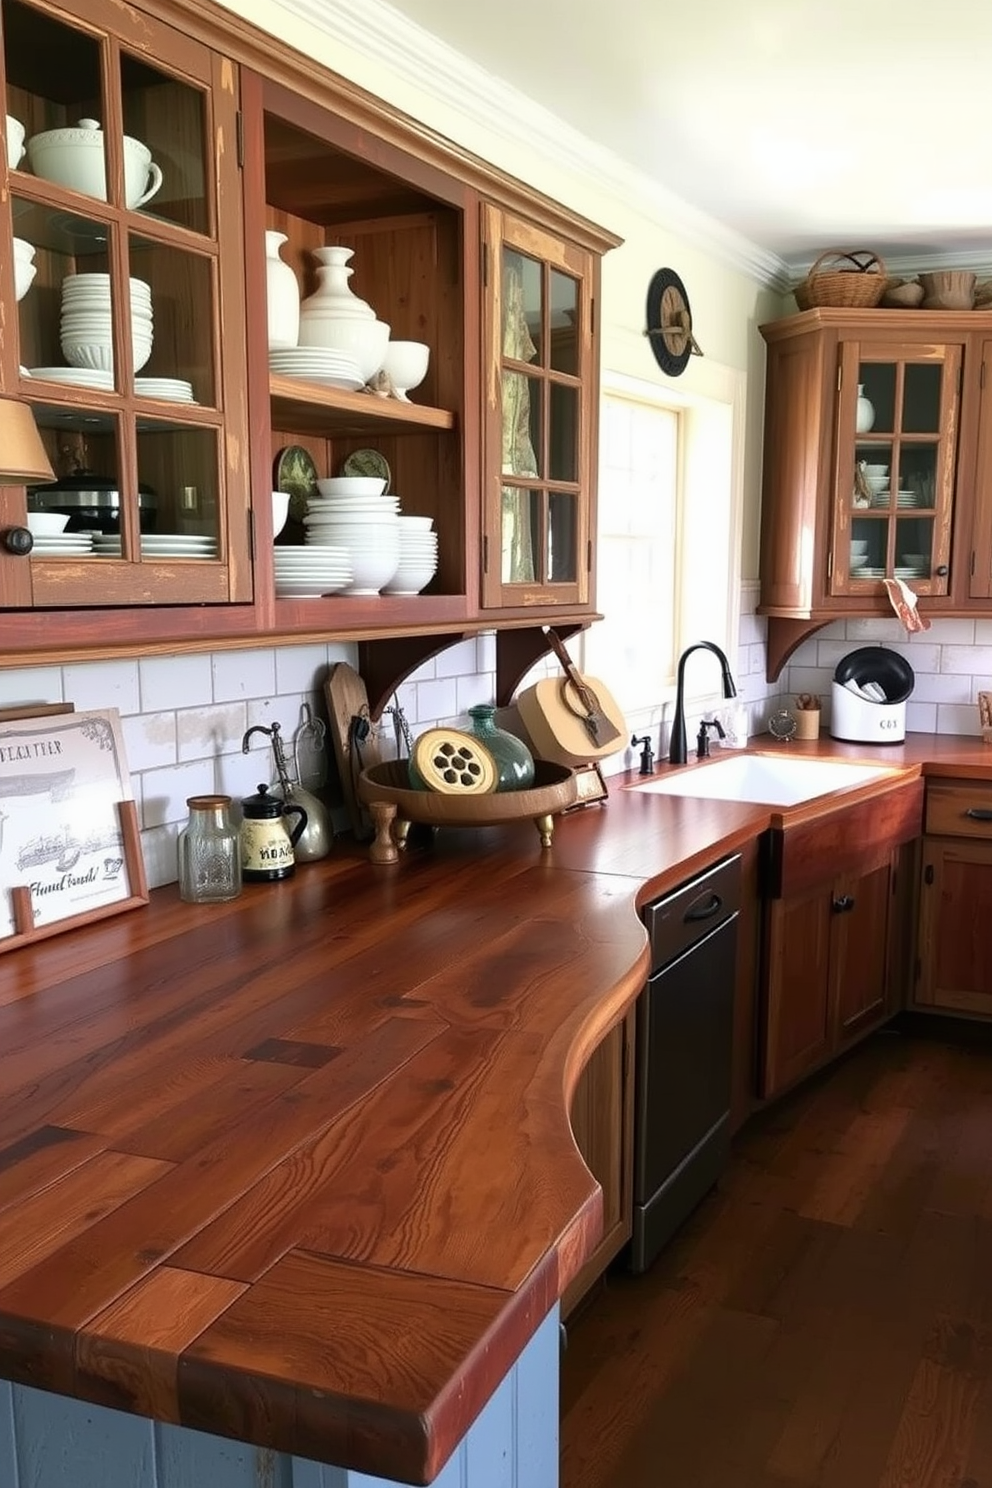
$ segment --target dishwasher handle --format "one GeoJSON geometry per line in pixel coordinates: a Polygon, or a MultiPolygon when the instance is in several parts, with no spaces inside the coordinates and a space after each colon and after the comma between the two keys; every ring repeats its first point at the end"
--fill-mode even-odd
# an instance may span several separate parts
{"type": "Polygon", "coordinates": [[[722,912],[724,904],[722,897],[715,892],[710,894],[706,903],[702,905],[698,900],[683,914],[683,923],[688,925],[708,921],[722,912]]]}

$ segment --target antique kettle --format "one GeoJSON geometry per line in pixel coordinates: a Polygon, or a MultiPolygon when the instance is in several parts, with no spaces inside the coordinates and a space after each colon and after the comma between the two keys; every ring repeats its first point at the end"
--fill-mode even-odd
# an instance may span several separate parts
{"type": "Polygon", "coordinates": [[[307,826],[306,810],[294,802],[285,802],[270,793],[265,783],[259,785],[257,793],[242,800],[242,822],[240,832],[242,878],[249,882],[273,881],[291,877],[295,868],[294,846],[307,826]],[[296,824],[290,829],[286,818],[297,817],[296,824]]]}
{"type": "Polygon", "coordinates": [[[275,720],[270,727],[255,724],[245,732],[242,742],[242,753],[249,753],[251,735],[258,733],[266,735],[271,741],[277,779],[277,783],[270,788],[273,796],[287,803],[301,806],[306,814],[306,824],[301,833],[294,837],[294,859],[299,862],[319,860],[329,854],[333,841],[333,830],[328,809],[321,800],[290,777],[279,723],[275,720]]]}

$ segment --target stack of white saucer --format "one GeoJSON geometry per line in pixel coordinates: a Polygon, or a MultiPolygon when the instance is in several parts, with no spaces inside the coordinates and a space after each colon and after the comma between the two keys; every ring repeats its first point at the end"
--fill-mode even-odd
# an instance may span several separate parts
{"type": "Polygon", "coordinates": [[[393,577],[382,591],[389,594],[418,594],[428,585],[436,572],[438,561],[438,536],[432,529],[433,519],[429,517],[411,516],[400,516],[398,520],[400,552],[399,564],[393,577]]]}
{"type": "Polygon", "coordinates": [[[327,544],[313,547],[283,546],[273,548],[275,591],[278,598],[305,598],[340,592],[351,584],[353,576],[350,558],[345,548],[327,544]]]}
{"type": "Polygon", "coordinates": [[[393,579],[400,561],[399,498],[384,494],[385,480],[364,477],[340,477],[317,481],[319,496],[308,499],[305,521],[307,545],[322,546],[330,544],[347,548],[353,571],[353,581],[344,592],[351,595],[375,595],[393,579]]]}

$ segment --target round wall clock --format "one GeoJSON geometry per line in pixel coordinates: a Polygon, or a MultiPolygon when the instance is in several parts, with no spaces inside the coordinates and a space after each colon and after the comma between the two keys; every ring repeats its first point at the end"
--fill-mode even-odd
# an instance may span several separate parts
{"type": "Polygon", "coordinates": [[[679,275],[671,268],[661,268],[652,276],[647,293],[647,335],[657,363],[666,375],[677,377],[683,373],[692,354],[703,355],[692,333],[692,316],[687,291],[679,275]]]}

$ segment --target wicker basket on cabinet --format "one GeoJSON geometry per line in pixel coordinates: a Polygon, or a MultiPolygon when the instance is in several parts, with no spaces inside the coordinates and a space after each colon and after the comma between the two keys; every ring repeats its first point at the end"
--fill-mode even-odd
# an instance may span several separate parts
{"type": "Polygon", "coordinates": [[[800,311],[816,307],[873,308],[879,304],[887,282],[885,265],[879,256],[867,250],[827,250],[818,257],[809,270],[805,279],[795,286],[793,292],[800,311]]]}

